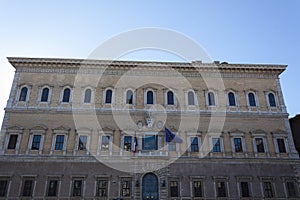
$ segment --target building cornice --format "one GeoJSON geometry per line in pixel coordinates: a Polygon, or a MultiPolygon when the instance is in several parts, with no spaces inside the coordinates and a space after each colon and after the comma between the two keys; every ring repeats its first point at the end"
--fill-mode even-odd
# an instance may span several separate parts
{"type": "Polygon", "coordinates": [[[109,68],[114,69],[118,69],[129,70],[133,68],[138,69],[156,70],[158,69],[160,70],[175,69],[183,71],[194,71],[196,70],[212,72],[216,71],[227,72],[240,72],[244,71],[261,72],[271,72],[279,75],[281,73],[286,69],[287,65],[271,64],[233,64],[225,62],[202,63],[201,61],[183,62],[164,62],[142,61],[131,61],[109,60],[76,59],[49,58],[36,58],[14,57],[7,57],[8,61],[17,69],[22,68],[57,68],[61,69],[63,68],[75,70],[82,69],[104,69],[109,66],[109,68]]]}

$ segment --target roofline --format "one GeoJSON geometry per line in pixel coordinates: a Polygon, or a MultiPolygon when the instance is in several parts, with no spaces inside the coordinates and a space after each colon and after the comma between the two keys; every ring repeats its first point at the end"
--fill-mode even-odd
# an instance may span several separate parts
{"type": "Polygon", "coordinates": [[[122,66],[133,67],[137,66],[142,67],[161,67],[184,68],[192,68],[197,67],[201,68],[224,69],[233,69],[270,70],[279,70],[279,73],[283,72],[287,67],[287,65],[277,64],[247,64],[231,63],[215,61],[211,63],[202,63],[202,61],[183,62],[155,61],[144,61],[110,60],[83,59],[63,58],[43,58],[21,57],[7,57],[8,60],[15,68],[24,66],[24,63],[28,67],[34,67],[39,64],[48,64],[53,65],[58,64],[71,65],[79,67],[80,65],[95,66],[105,66],[109,65],[114,66],[122,66]]]}

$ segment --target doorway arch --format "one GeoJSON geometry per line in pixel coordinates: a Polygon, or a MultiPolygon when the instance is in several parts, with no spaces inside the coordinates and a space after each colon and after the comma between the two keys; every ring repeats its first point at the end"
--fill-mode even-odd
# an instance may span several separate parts
{"type": "Polygon", "coordinates": [[[142,200],[159,200],[159,192],[158,183],[158,179],[156,175],[152,173],[148,173],[144,175],[142,182],[142,200]]]}

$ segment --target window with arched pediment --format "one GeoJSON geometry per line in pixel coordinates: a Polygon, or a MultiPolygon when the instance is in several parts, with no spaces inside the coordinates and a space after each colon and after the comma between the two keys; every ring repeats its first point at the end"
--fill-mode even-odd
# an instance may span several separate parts
{"type": "Polygon", "coordinates": [[[228,95],[228,105],[231,106],[236,106],[236,99],[234,98],[236,98],[234,93],[233,92],[229,92],[228,95]]]}
{"type": "Polygon", "coordinates": [[[92,90],[88,88],[88,89],[85,90],[84,95],[84,103],[91,103],[92,97],[92,90]]]}
{"type": "Polygon", "coordinates": [[[250,107],[254,107],[257,106],[255,94],[253,92],[249,92],[248,95],[248,103],[250,107]]]}
{"type": "Polygon", "coordinates": [[[71,89],[70,88],[66,88],[63,90],[62,101],[64,103],[69,103],[70,101],[71,93],[71,89]]]}
{"type": "Polygon", "coordinates": [[[153,91],[147,91],[147,96],[146,94],[147,98],[147,104],[154,104],[154,95],[153,91]]]}
{"type": "Polygon", "coordinates": [[[207,96],[208,106],[215,106],[216,104],[215,98],[215,94],[212,92],[208,92],[207,96]]]}
{"type": "Polygon", "coordinates": [[[107,89],[105,93],[105,103],[107,104],[111,104],[112,102],[112,97],[113,93],[111,89],[107,89]]]}
{"type": "Polygon", "coordinates": [[[48,87],[44,87],[42,90],[41,97],[40,101],[43,102],[48,102],[50,89],[48,87]]]}
{"type": "Polygon", "coordinates": [[[23,102],[27,101],[28,87],[27,86],[23,86],[20,91],[19,97],[19,101],[22,101],[23,102]]]}
{"type": "Polygon", "coordinates": [[[128,104],[132,105],[133,103],[133,91],[131,90],[127,90],[126,95],[126,104],[128,104]]]}
{"type": "Polygon", "coordinates": [[[167,105],[174,105],[174,93],[172,91],[168,91],[167,94],[167,105]]]}
{"type": "Polygon", "coordinates": [[[189,91],[187,95],[188,101],[188,105],[195,105],[195,97],[194,92],[190,91],[189,91]]]}
{"type": "Polygon", "coordinates": [[[267,96],[268,98],[268,103],[270,107],[276,107],[276,103],[275,96],[272,92],[269,92],[267,96]]]}

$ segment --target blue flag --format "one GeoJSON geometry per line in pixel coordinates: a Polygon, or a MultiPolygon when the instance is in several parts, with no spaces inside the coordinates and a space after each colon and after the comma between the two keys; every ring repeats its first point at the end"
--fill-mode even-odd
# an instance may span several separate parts
{"type": "Polygon", "coordinates": [[[165,128],[165,134],[166,142],[170,142],[181,143],[184,141],[179,137],[177,136],[173,133],[167,128],[165,128]]]}

